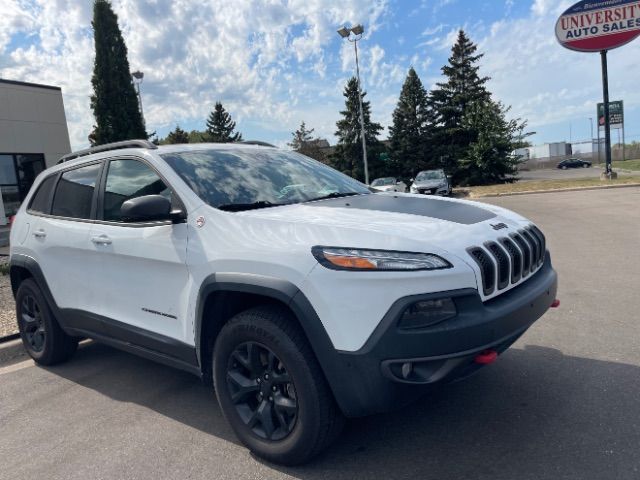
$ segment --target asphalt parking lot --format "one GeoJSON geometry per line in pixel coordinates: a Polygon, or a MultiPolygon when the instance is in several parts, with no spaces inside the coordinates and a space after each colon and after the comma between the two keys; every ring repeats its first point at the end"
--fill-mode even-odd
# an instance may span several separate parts
{"type": "Polygon", "coordinates": [[[640,188],[617,189],[518,196],[485,200],[517,211],[537,222],[546,234],[559,275],[561,308],[550,312],[493,365],[469,379],[445,387],[400,412],[350,421],[340,440],[315,462],[301,468],[281,468],[256,460],[235,440],[210,392],[192,376],[91,342],[83,346],[71,362],[54,368],[39,368],[20,356],[0,363],[0,479],[194,478],[403,479],[640,479],[640,298],[640,208],[640,188]]]}

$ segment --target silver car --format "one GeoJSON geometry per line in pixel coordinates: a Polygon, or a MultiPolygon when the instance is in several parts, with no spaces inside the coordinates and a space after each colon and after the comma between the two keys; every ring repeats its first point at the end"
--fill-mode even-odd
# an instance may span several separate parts
{"type": "Polygon", "coordinates": [[[403,182],[394,177],[385,177],[383,178],[379,178],[373,181],[370,186],[375,189],[379,191],[390,192],[396,192],[407,193],[407,185],[403,182]]]}
{"type": "Polygon", "coordinates": [[[451,194],[452,187],[448,178],[443,169],[433,170],[423,171],[418,174],[412,184],[410,190],[411,193],[425,194],[430,195],[438,195],[447,196],[451,194]]]}

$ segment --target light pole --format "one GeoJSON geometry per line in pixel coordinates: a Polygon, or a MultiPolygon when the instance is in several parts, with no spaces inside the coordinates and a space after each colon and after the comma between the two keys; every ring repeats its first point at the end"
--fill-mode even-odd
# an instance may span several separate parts
{"type": "Polygon", "coordinates": [[[594,137],[593,134],[593,118],[591,117],[588,119],[590,120],[591,128],[591,141],[593,142],[594,137]]]}
{"type": "Polygon", "coordinates": [[[360,23],[351,28],[343,27],[338,30],[338,34],[354,44],[356,63],[356,68],[358,92],[362,144],[365,179],[365,183],[369,186],[369,178],[367,152],[366,145],[365,128],[363,108],[361,83],[359,71],[359,64],[357,42],[361,39],[364,32],[364,28],[360,23]]]}
{"type": "Polygon", "coordinates": [[[143,124],[146,129],[146,123],[144,117],[142,101],[141,97],[140,86],[142,82],[144,77],[144,73],[138,70],[131,73],[134,83],[136,86],[140,112],[142,119],[143,124]]]}

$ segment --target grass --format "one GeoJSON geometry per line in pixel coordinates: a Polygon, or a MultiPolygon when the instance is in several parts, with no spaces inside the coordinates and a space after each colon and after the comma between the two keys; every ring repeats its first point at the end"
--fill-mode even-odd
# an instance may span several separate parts
{"type": "Polygon", "coordinates": [[[9,273],[9,268],[10,268],[8,264],[0,264],[0,275],[8,275],[9,273]]]}
{"type": "Polygon", "coordinates": [[[617,161],[613,162],[612,165],[614,169],[620,169],[636,171],[640,171],[640,159],[636,160],[617,161]]]}
{"type": "Polygon", "coordinates": [[[636,184],[640,185],[640,177],[623,177],[615,180],[607,181],[602,181],[598,178],[569,179],[563,180],[547,180],[520,182],[512,184],[505,184],[475,187],[471,187],[468,189],[470,197],[475,198],[487,196],[525,192],[529,192],[570,189],[572,188],[593,187],[615,185],[636,184]]]}

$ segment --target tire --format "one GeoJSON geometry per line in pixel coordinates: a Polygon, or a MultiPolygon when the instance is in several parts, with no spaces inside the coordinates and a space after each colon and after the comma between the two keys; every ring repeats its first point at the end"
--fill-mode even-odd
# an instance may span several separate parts
{"type": "Polygon", "coordinates": [[[568,167],[566,166],[562,166],[561,169],[563,170],[567,170],[568,167]]]}
{"type": "Polygon", "coordinates": [[[39,287],[33,279],[26,279],[20,285],[16,294],[16,314],[19,331],[24,347],[31,358],[38,364],[48,366],[66,361],[76,352],[78,340],[66,334],[60,327],[39,287]]]}
{"type": "Polygon", "coordinates": [[[273,306],[262,306],[237,314],[223,327],[216,340],[213,355],[213,373],[215,390],[223,414],[242,443],[256,455],[270,462],[292,466],[307,462],[328,446],[340,434],[344,420],[317,361],[305,337],[295,320],[287,310],[273,306]]]}
{"type": "Polygon", "coordinates": [[[591,166],[589,164],[585,164],[584,163],[583,168],[588,168],[591,166]]]}

